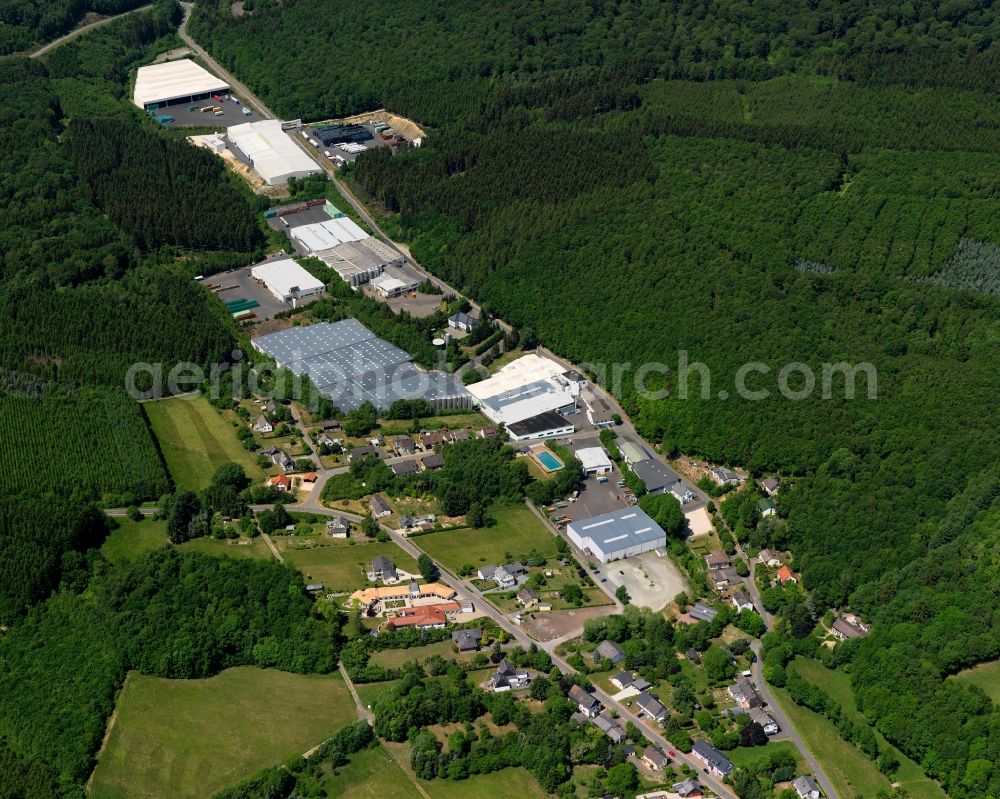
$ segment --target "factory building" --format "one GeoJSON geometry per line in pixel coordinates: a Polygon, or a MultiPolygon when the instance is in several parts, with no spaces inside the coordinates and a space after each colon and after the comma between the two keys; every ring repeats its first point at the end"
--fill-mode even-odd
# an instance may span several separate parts
{"type": "Polygon", "coordinates": [[[521,357],[500,369],[490,378],[471,385],[469,389],[481,412],[497,424],[504,423],[509,433],[518,440],[563,435],[574,430],[574,424],[564,417],[577,413],[577,403],[581,390],[586,384],[586,379],[572,369],[568,371],[555,361],[532,353],[521,357]]]}
{"type": "Polygon", "coordinates": [[[292,302],[323,293],[325,285],[292,259],[283,259],[259,264],[251,269],[251,276],[264,284],[273,295],[284,302],[292,302]]]}
{"type": "Polygon", "coordinates": [[[336,246],[325,252],[317,254],[325,263],[336,271],[351,287],[356,288],[380,276],[387,268],[403,266],[404,260],[402,254],[380,240],[373,237],[369,237],[357,241],[345,242],[336,246]]]}
{"type": "Polygon", "coordinates": [[[416,290],[419,285],[420,281],[410,276],[397,272],[386,272],[371,281],[373,287],[383,298],[388,299],[403,296],[416,290]]]}
{"type": "Polygon", "coordinates": [[[633,556],[666,546],[666,532],[638,507],[628,507],[594,517],[571,522],[566,529],[568,537],[582,550],[604,563],[617,559],[633,556]]]}
{"type": "Polygon", "coordinates": [[[289,232],[293,243],[302,254],[317,254],[322,253],[344,243],[358,241],[368,238],[368,234],[352,220],[346,217],[338,217],[319,222],[294,227],[289,232]]]}
{"type": "Polygon", "coordinates": [[[229,84],[212,74],[189,58],[180,60],[138,67],[133,98],[134,104],[144,110],[155,110],[161,107],[186,103],[192,103],[211,98],[214,95],[228,94],[230,90],[229,84]]]}
{"type": "Polygon", "coordinates": [[[317,173],[321,170],[316,163],[296,145],[287,132],[282,129],[281,122],[276,120],[263,120],[234,126],[228,129],[227,136],[231,146],[237,151],[269,186],[285,185],[291,177],[300,178],[317,173]]]}
{"type": "Polygon", "coordinates": [[[367,401],[384,411],[397,399],[424,398],[435,408],[469,408],[472,400],[462,383],[452,375],[437,371],[427,371],[413,363],[409,354],[377,336],[352,318],[338,322],[295,327],[253,339],[253,347],[273,359],[278,365],[297,375],[308,374],[311,382],[322,395],[329,397],[342,411],[351,411],[367,401]]]}

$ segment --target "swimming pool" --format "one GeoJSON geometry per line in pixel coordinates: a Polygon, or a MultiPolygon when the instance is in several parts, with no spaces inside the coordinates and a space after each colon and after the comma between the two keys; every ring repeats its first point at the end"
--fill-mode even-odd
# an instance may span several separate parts
{"type": "Polygon", "coordinates": [[[562,468],[563,464],[548,450],[546,449],[536,453],[536,458],[545,470],[551,472],[562,468]]]}

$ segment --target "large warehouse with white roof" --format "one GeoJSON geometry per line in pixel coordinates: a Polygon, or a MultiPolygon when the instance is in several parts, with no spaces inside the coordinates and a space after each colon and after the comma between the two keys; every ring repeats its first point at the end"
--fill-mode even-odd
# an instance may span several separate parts
{"type": "Polygon", "coordinates": [[[137,71],[133,101],[138,107],[145,110],[158,108],[162,106],[194,102],[208,98],[214,94],[228,93],[230,89],[229,84],[212,74],[190,59],[174,61],[139,67],[137,71]]]}
{"type": "Polygon", "coordinates": [[[581,549],[595,557],[603,563],[636,555],[666,546],[666,533],[657,523],[638,507],[627,507],[598,516],[569,523],[566,529],[568,537],[581,549]]]}
{"type": "Polygon", "coordinates": [[[253,278],[262,282],[273,295],[285,302],[290,302],[323,293],[325,285],[292,259],[282,259],[259,264],[250,269],[253,278]]]}
{"type": "Polygon", "coordinates": [[[291,177],[299,178],[318,173],[321,169],[309,156],[298,147],[277,120],[262,120],[229,127],[226,134],[230,143],[247,161],[268,185],[285,185],[291,177]]]}
{"type": "Polygon", "coordinates": [[[561,416],[576,413],[578,396],[586,381],[579,373],[566,369],[555,361],[533,353],[524,356],[503,367],[490,378],[469,386],[469,391],[477,402],[482,413],[496,423],[505,424],[513,439],[522,440],[563,435],[574,430],[573,424],[561,416]]]}

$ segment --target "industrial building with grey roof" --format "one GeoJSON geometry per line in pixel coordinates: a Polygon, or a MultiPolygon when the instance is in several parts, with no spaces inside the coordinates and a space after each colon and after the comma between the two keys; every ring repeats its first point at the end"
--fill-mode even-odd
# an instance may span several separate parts
{"type": "Polygon", "coordinates": [[[397,399],[424,398],[434,407],[461,408],[471,405],[471,398],[463,385],[453,376],[439,371],[427,371],[413,363],[409,354],[377,336],[354,319],[331,323],[321,323],[303,327],[294,327],[254,339],[252,343],[257,350],[274,359],[277,365],[297,375],[308,375],[312,385],[344,411],[349,411],[368,401],[381,409],[386,409],[397,399]]]}
{"type": "Polygon", "coordinates": [[[581,549],[589,553],[604,563],[613,560],[632,556],[666,546],[666,533],[657,523],[638,507],[627,507],[594,517],[571,522],[566,529],[568,537],[581,549]]]}

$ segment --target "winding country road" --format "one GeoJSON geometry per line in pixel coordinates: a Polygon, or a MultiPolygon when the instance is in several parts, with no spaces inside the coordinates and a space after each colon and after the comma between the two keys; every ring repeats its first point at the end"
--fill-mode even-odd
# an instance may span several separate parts
{"type": "Polygon", "coordinates": [[[141,7],[129,10],[114,16],[102,18],[95,21],[79,27],[60,37],[44,45],[30,54],[30,58],[39,58],[51,50],[56,48],[94,29],[105,25],[115,20],[133,13],[148,10],[152,7],[152,3],[141,7]]]}

